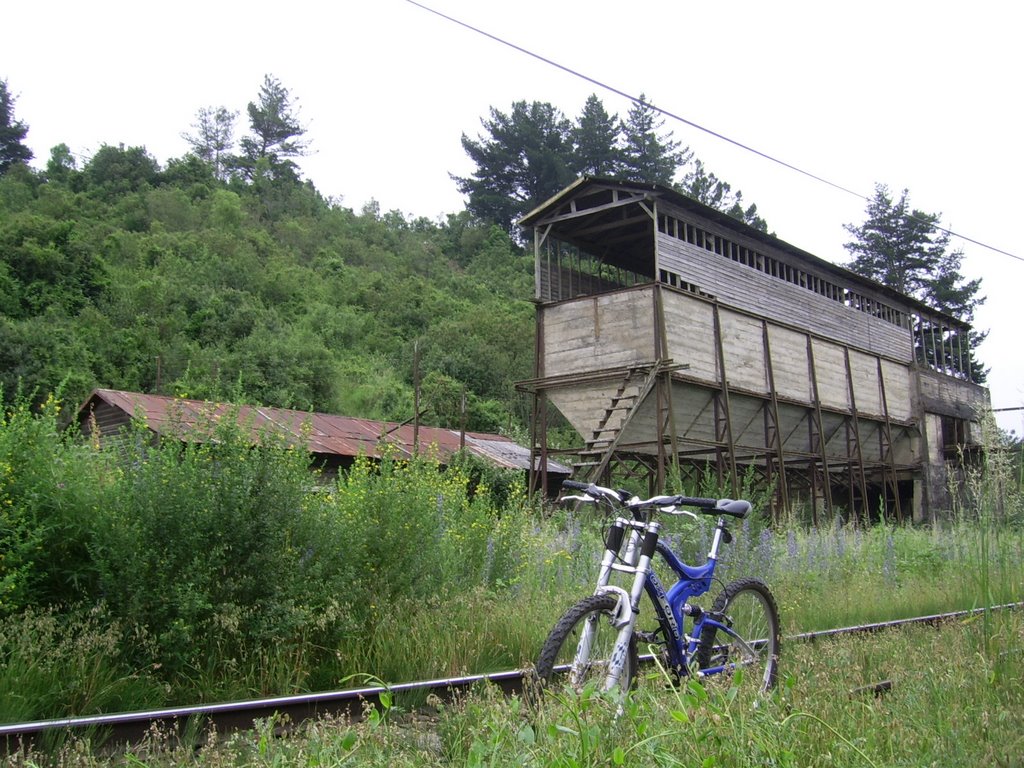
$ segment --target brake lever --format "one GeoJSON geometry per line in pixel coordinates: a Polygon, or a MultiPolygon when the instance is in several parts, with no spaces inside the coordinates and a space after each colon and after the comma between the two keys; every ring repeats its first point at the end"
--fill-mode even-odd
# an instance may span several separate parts
{"type": "Polygon", "coordinates": [[[678,510],[674,505],[667,507],[663,508],[662,512],[677,516],[684,515],[689,516],[696,520],[700,519],[697,514],[688,510],[678,510]]]}

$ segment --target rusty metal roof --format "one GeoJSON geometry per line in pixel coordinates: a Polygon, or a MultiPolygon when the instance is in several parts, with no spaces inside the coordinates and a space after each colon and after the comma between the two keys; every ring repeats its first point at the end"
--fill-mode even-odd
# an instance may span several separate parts
{"type": "MultiPolygon", "coordinates": [[[[96,388],[78,410],[78,422],[88,417],[99,400],[122,411],[130,417],[143,419],[150,430],[157,434],[182,438],[203,434],[199,427],[212,425],[227,415],[237,415],[238,422],[251,429],[254,440],[269,430],[288,437],[300,438],[305,435],[307,448],[312,454],[349,457],[364,456],[380,459],[384,445],[404,459],[414,455],[414,425],[268,407],[241,405],[175,398],[166,396],[96,388]]],[[[527,470],[530,466],[530,450],[499,434],[465,432],[465,450],[500,468],[527,470]]],[[[443,428],[420,426],[418,436],[421,453],[434,456],[443,464],[460,449],[461,431],[443,428]]],[[[570,468],[548,460],[548,473],[571,474],[570,468]]]]}

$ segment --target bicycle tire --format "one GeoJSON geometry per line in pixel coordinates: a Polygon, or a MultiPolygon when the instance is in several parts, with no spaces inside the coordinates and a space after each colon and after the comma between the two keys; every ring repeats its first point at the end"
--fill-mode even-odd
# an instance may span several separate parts
{"type": "Polygon", "coordinates": [[[733,637],[706,625],[702,630],[696,656],[697,668],[704,669],[732,664],[744,668],[743,678],[758,681],[760,691],[766,692],[774,688],[777,681],[781,636],[777,604],[768,586],[758,579],[745,578],[730,582],[716,599],[710,612],[720,621],[729,625],[754,653],[749,652],[733,637]]]}
{"type": "MultiPolygon", "coordinates": [[[[568,668],[565,678],[568,686],[578,692],[594,680],[598,689],[603,691],[609,662],[619,631],[612,625],[619,599],[613,595],[595,595],[580,600],[561,617],[549,634],[541,650],[535,668],[535,673],[542,686],[549,686],[563,667],[568,668]],[[590,644],[588,659],[576,660],[580,634],[590,621],[595,634],[590,644]]],[[[638,665],[635,633],[631,636],[618,685],[619,690],[627,691],[631,688],[638,665]]]]}

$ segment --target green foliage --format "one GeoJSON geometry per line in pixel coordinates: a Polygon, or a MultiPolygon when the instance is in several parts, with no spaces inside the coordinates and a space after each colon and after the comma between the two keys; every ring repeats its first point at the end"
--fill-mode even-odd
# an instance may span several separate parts
{"type": "MultiPolygon", "coordinates": [[[[296,167],[291,158],[301,156],[305,153],[308,144],[301,138],[306,131],[299,123],[293,97],[277,78],[267,74],[261,87],[258,102],[250,102],[247,107],[251,133],[240,140],[241,154],[233,160],[234,169],[252,182],[261,177],[296,179],[296,167]]],[[[202,144],[202,151],[213,159],[230,146],[232,115],[222,108],[212,116],[212,126],[202,144]]]]}
{"type": "Polygon", "coordinates": [[[20,318],[40,315],[52,307],[65,314],[73,314],[87,303],[95,301],[106,288],[107,277],[104,261],[84,244],[73,221],[62,221],[25,211],[6,217],[0,223],[0,273],[3,277],[4,310],[9,317],[20,318]]]}
{"type": "Polygon", "coordinates": [[[3,78],[0,82],[0,176],[4,175],[13,165],[26,163],[34,157],[31,151],[23,142],[28,132],[28,126],[14,118],[14,96],[10,93],[7,80],[3,78]]]}
{"type": "Polygon", "coordinates": [[[474,140],[462,135],[462,147],[478,167],[472,176],[455,180],[460,192],[469,196],[469,210],[482,220],[496,223],[511,234],[515,232],[514,224],[517,218],[559,191],[574,179],[570,158],[572,150],[570,137],[571,123],[550,103],[517,101],[507,115],[492,106],[489,119],[481,120],[486,134],[474,140]]]}
{"type": "Polygon", "coordinates": [[[192,126],[194,133],[182,135],[189,144],[196,157],[208,164],[212,169],[216,178],[223,180],[227,177],[227,168],[234,143],[234,123],[238,113],[229,110],[225,107],[205,107],[198,110],[196,121],[192,126]]]}
{"type": "Polygon", "coordinates": [[[633,104],[625,120],[608,114],[598,96],[591,95],[574,123],[549,103],[517,101],[508,115],[492,106],[489,119],[481,120],[485,132],[475,140],[462,135],[462,146],[477,168],[470,177],[453,177],[460,191],[468,196],[468,211],[482,222],[496,224],[516,237],[515,221],[555,194],[581,174],[666,185],[766,232],[767,224],[757,213],[756,204],[743,208],[741,192],[732,193],[730,184],[706,172],[699,160],[677,186],[676,177],[694,158],[689,148],[681,148],[670,131],[661,131],[665,121],[643,95],[633,104]]]}
{"type": "Polygon", "coordinates": [[[142,431],[125,442],[123,463],[97,534],[104,545],[95,549],[101,589],[114,613],[132,626],[145,627],[155,641],[163,664],[172,672],[198,668],[213,648],[232,658],[272,640],[286,644],[299,637],[315,610],[330,608],[318,603],[331,597],[322,593],[324,574],[315,573],[307,551],[317,543],[317,525],[305,499],[310,480],[305,453],[288,449],[272,434],[262,435],[260,446],[252,447],[249,433],[230,417],[210,427],[206,442],[166,440],[152,447],[142,431]]]}
{"type": "Polygon", "coordinates": [[[47,717],[57,712],[121,712],[160,704],[164,695],[163,686],[150,669],[138,670],[125,664],[123,649],[126,644],[147,647],[148,639],[140,633],[125,633],[124,626],[112,618],[101,604],[89,609],[56,610],[31,608],[15,616],[0,617],[0,722],[29,722],[47,717]]]}
{"type": "Polygon", "coordinates": [[[575,146],[576,162],[574,170],[581,175],[613,178],[619,176],[622,159],[619,143],[620,126],[617,115],[609,115],[600,99],[595,94],[591,94],[585,103],[583,109],[572,130],[572,138],[575,146]]]}
{"type": "Polygon", "coordinates": [[[471,429],[522,428],[526,416],[514,393],[512,382],[529,376],[532,363],[531,260],[501,231],[479,226],[462,215],[442,225],[369,209],[360,215],[322,200],[311,186],[264,179],[250,184],[222,184],[206,164],[191,155],[161,171],[141,148],[125,149],[107,146],[79,172],[69,154],[57,148],[50,174],[37,178],[9,173],[0,180],[0,376],[8,400],[21,381],[26,391],[44,393],[63,385],[69,401],[80,402],[94,386],[184,394],[403,421],[412,416],[412,347],[417,340],[428,350],[421,375],[446,376],[454,388],[467,390],[471,429]]]}
{"type": "Polygon", "coordinates": [[[143,147],[130,147],[103,145],[90,160],[83,170],[86,184],[110,203],[127,193],[138,192],[156,184],[159,176],[159,164],[143,147]]]}
{"type": "Polygon", "coordinates": [[[45,179],[50,182],[64,184],[68,184],[77,171],[77,161],[67,144],[61,143],[52,148],[45,172],[45,179]]]}
{"type": "MultiPolygon", "coordinates": [[[[50,632],[39,653],[65,646],[62,637],[102,637],[103,652],[48,669],[92,669],[103,678],[141,669],[168,686],[174,702],[332,687],[355,667],[403,673],[393,662],[405,657],[383,640],[404,637],[406,627],[391,627],[431,604],[476,590],[481,601],[518,580],[526,563],[525,535],[530,517],[515,513],[523,506],[522,478],[483,469],[469,460],[442,472],[433,460],[361,462],[333,483],[322,482],[309,468],[310,457],[273,432],[257,435],[231,413],[186,439],[156,439],[142,426],[104,451],[59,432],[54,401],[35,414],[23,402],[0,422],[0,614],[10,637],[50,632]],[[85,606],[103,605],[87,627],[75,628],[85,606]],[[379,643],[364,642],[384,630],[379,643]],[[51,608],[45,623],[36,614],[51,608]]],[[[9,669],[0,655],[0,674],[26,680],[37,673],[23,652],[11,652],[9,669]]],[[[69,681],[93,692],[64,702],[91,711],[110,691],[83,680],[69,681]]],[[[75,714],[50,697],[28,703],[40,715],[75,714]]],[[[424,674],[441,674],[436,657],[427,656],[424,674]]],[[[61,672],[38,673],[46,681],[61,672]]]]}
{"type": "MultiPolygon", "coordinates": [[[[854,258],[849,268],[901,293],[915,298],[942,312],[949,313],[968,324],[972,321],[975,309],[985,301],[979,294],[981,279],[966,281],[959,270],[963,254],[959,249],[950,250],[950,234],[939,227],[940,215],[911,208],[906,189],[895,202],[886,185],[878,184],[866,210],[866,221],[861,225],[844,225],[853,239],[844,246],[854,258]]],[[[942,349],[934,349],[933,331],[924,327],[918,335],[925,340],[926,348],[921,351],[929,363],[944,368],[950,364],[942,359],[945,347],[954,348],[959,343],[952,337],[945,341],[942,349]]],[[[975,350],[986,334],[971,330],[968,335],[972,379],[983,383],[986,372],[975,356],[975,350]]],[[[947,331],[934,329],[940,336],[947,331]]]]}
{"type": "Polygon", "coordinates": [[[55,399],[48,399],[37,414],[30,410],[25,397],[17,396],[15,405],[0,416],[0,617],[9,616],[30,607],[65,605],[95,594],[96,572],[90,553],[93,523],[104,502],[107,484],[103,478],[103,466],[88,448],[71,442],[58,428],[59,407],[55,399]]]}
{"type": "MultiPolygon", "coordinates": [[[[476,690],[449,704],[438,704],[434,718],[403,710],[396,696],[384,695],[382,705],[359,724],[328,717],[291,725],[274,718],[259,721],[252,730],[212,739],[200,748],[158,735],[113,757],[86,742],[67,747],[58,756],[39,750],[18,756],[27,766],[51,762],[79,766],[132,765],[265,766],[302,765],[437,766],[682,766],[713,768],[757,768],[765,766],[1017,765],[1024,717],[1024,659],[1017,646],[1022,628],[1020,616],[1007,616],[999,622],[1002,641],[995,654],[985,653],[976,625],[917,628],[786,647],[790,670],[776,694],[750,698],[727,680],[692,680],[674,688],[654,670],[626,700],[588,690],[577,696],[551,697],[533,712],[521,698],[505,696],[493,686],[476,690]],[[882,680],[891,683],[889,691],[872,696],[873,687],[882,680]]],[[[352,685],[378,683],[360,678],[352,685]]]]}
{"type": "Polygon", "coordinates": [[[634,181],[656,183],[671,187],[678,169],[690,161],[692,154],[688,147],[680,148],[680,143],[672,138],[671,133],[659,133],[665,122],[658,111],[651,106],[642,93],[638,102],[634,102],[622,126],[623,141],[622,162],[622,178],[634,181]]]}
{"type": "Polygon", "coordinates": [[[738,190],[734,193],[730,184],[707,170],[701,160],[694,158],[692,167],[685,175],[679,186],[683,193],[701,203],[722,211],[735,218],[763,232],[767,232],[767,223],[758,215],[756,203],[743,208],[742,192],[738,190]]]}

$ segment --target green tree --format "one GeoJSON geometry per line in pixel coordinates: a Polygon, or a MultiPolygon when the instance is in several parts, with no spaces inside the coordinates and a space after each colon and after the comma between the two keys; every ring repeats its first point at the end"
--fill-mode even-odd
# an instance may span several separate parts
{"type": "Polygon", "coordinates": [[[9,167],[17,163],[26,163],[33,158],[33,154],[29,148],[22,143],[28,133],[28,126],[14,118],[14,97],[10,94],[7,81],[0,79],[0,175],[5,174],[9,167]]]}
{"type": "Polygon", "coordinates": [[[767,233],[767,223],[758,215],[756,203],[744,208],[742,198],[742,192],[738,190],[734,193],[730,184],[708,171],[700,159],[694,158],[690,167],[679,186],[683,193],[703,204],[721,211],[762,231],[767,233]]]}
{"type": "Polygon", "coordinates": [[[47,163],[45,174],[47,181],[64,183],[68,183],[77,170],[77,161],[67,144],[61,143],[51,149],[50,157],[47,163]]]}
{"type": "Polygon", "coordinates": [[[309,144],[302,138],[306,131],[300,124],[296,111],[296,105],[289,91],[276,77],[266,74],[257,102],[249,102],[247,109],[250,123],[250,134],[240,140],[241,155],[236,160],[236,167],[247,178],[251,180],[261,173],[258,161],[266,160],[262,173],[275,178],[297,178],[296,166],[292,158],[305,156],[309,144]]]}
{"type": "Polygon", "coordinates": [[[453,177],[460,192],[468,196],[468,209],[481,220],[497,223],[514,236],[514,224],[517,219],[566,186],[573,180],[571,131],[572,125],[559,110],[549,103],[517,101],[508,115],[492,106],[489,119],[481,120],[485,133],[475,141],[463,134],[462,147],[477,166],[471,177],[453,177]]]}
{"type": "Polygon", "coordinates": [[[619,174],[622,163],[621,151],[619,147],[619,119],[617,115],[609,115],[597,95],[593,93],[587,100],[571,132],[571,136],[574,147],[574,168],[580,175],[611,177],[615,177],[619,174]]]}
{"type": "Polygon", "coordinates": [[[188,143],[195,155],[212,166],[215,177],[221,180],[226,180],[229,155],[234,145],[234,124],[238,113],[230,111],[224,106],[218,107],[203,107],[197,112],[196,122],[192,124],[193,133],[183,133],[182,136],[188,143]]]}
{"type": "MultiPolygon", "coordinates": [[[[850,267],[853,271],[927,304],[935,309],[957,317],[967,323],[973,322],[974,310],[986,300],[979,294],[981,279],[967,281],[960,272],[963,253],[960,249],[950,250],[950,234],[939,227],[940,214],[928,213],[911,208],[908,191],[904,189],[898,200],[894,200],[885,184],[877,184],[874,197],[868,202],[865,221],[862,225],[846,224],[845,228],[853,239],[844,246],[853,257],[850,267]]],[[[984,381],[986,372],[974,356],[974,350],[987,334],[971,331],[969,339],[971,373],[974,381],[984,381]]],[[[923,350],[927,360],[940,365],[933,350],[923,350]]],[[[928,339],[931,334],[921,334],[928,339]]]]}
{"type": "Polygon", "coordinates": [[[127,193],[138,192],[157,183],[159,178],[160,168],[156,160],[146,151],[145,147],[131,147],[103,145],[84,167],[83,171],[88,187],[99,191],[101,195],[111,200],[127,193]]]}
{"type": "Polygon", "coordinates": [[[661,184],[671,186],[679,169],[690,161],[692,154],[688,147],[680,148],[680,142],[673,139],[671,132],[660,133],[665,121],[658,117],[658,113],[646,100],[645,95],[641,94],[639,101],[634,103],[621,127],[623,138],[623,164],[621,175],[626,180],[661,184]]]}

